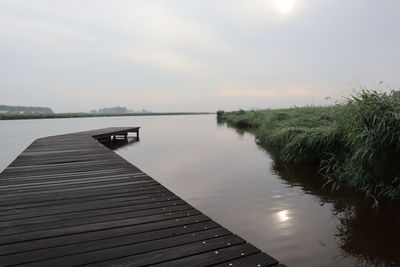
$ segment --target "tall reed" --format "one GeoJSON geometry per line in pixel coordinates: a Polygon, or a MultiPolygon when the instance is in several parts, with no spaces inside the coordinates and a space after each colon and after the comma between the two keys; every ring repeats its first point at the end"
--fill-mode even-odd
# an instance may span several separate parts
{"type": "Polygon", "coordinates": [[[368,196],[377,199],[382,197],[395,198],[400,197],[400,99],[397,92],[383,93],[372,90],[361,90],[346,100],[345,104],[326,107],[298,107],[287,109],[254,111],[218,112],[218,118],[236,127],[250,129],[255,133],[257,142],[261,145],[272,150],[284,162],[305,163],[314,162],[320,164],[320,169],[333,189],[345,184],[363,192],[368,196]]]}

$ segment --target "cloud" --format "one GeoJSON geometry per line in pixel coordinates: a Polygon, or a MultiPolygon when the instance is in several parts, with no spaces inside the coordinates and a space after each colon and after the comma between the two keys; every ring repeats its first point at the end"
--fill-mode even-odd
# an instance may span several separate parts
{"type": "Polygon", "coordinates": [[[220,90],[219,95],[223,96],[236,97],[240,97],[244,96],[251,97],[320,97],[324,95],[321,91],[321,87],[319,91],[315,86],[291,86],[285,88],[274,90],[240,90],[234,89],[220,90]]]}
{"type": "Polygon", "coordinates": [[[123,59],[132,61],[134,63],[151,67],[162,70],[170,71],[176,73],[191,73],[193,74],[206,71],[212,68],[212,66],[206,63],[195,60],[176,52],[166,50],[148,49],[131,49],[127,50],[121,50],[116,53],[123,59]]]}
{"type": "Polygon", "coordinates": [[[174,9],[159,3],[157,4],[147,2],[135,6],[135,8],[130,10],[130,14],[125,14],[118,20],[126,27],[121,27],[124,38],[124,42],[117,44],[114,48],[114,53],[123,60],[127,60],[134,64],[144,65],[151,68],[172,73],[195,75],[199,74],[210,74],[216,71],[216,62],[210,62],[210,57],[216,56],[226,55],[226,53],[233,53],[233,47],[227,45],[221,40],[216,32],[208,25],[197,21],[174,9]],[[125,25],[132,25],[129,28],[125,25]]]}

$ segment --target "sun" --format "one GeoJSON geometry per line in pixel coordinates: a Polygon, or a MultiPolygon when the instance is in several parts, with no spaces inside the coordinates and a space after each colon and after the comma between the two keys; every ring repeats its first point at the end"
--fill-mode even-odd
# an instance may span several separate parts
{"type": "Polygon", "coordinates": [[[275,0],[275,5],[276,9],[278,9],[281,13],[285,13],[285,14],[290,12],[295,6],[295,0],[275,0]]]}

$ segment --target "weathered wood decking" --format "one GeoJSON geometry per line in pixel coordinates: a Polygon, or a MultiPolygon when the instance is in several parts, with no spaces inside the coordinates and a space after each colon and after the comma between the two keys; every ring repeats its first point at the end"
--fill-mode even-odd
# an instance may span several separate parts
{"type": "Polygon", "coordinates": [[[139,128],[109,128],[98,130],[43,138],[37,140],[21,153],[13,163],[0,174],[0,266],[50,266],[54,267],[69,266],[181,266],[280,266],[277,261],[218,224],[188,204],[156,181],[100,143],[95,138],[109,137],[116,134],[123,135],[127,132],[138,132],[139,128]]]}

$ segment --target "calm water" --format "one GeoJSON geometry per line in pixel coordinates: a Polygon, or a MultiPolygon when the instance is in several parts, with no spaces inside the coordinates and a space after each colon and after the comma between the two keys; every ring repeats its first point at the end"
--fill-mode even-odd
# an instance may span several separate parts
{"type": "Polygon", "coordinates": [[[192,116],[91,118],[12,121],[0,121],[0,169],[4,169],[19,153],[36,138],[57,134],[115,126],[142,126],[140,142],[132,143],[116,148],[116,152],[146,172],[194,206],[228,228],[289,266],[400,266],[400,203],[385,203],[377,213],[370,209],[371,203],[356,195],[343,192],[334,194],[321,188],[321,179],[316,174],[312,167],[302,167],[288,166],[274,161],[268,153],[255,144],[253,135],[237,131],[224,125],[218,125],[214,115],[192,116]]]}

